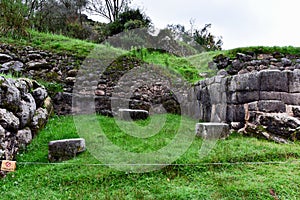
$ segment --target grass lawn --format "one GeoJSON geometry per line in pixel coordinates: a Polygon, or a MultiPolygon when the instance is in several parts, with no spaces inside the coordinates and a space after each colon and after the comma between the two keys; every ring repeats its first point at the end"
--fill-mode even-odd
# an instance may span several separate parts
{"type": "MultiPolygon", "coordinates": [[[[131,173],[123,171],[119,171],[104,165],[87,151],[81,154],[74,159],[57,164],[49,164],[47,160],[47,143],[52,140],[79,137],[72,117],[54,117],[49,122],[47,126],[34,140],[25,151],[18,155],[17,171],[0,180],[1,193],[1,199],[271,199],[300,199],[300,162],[295,160],[300,159],[300,143],[285,145],[252,138],[243,137],[237,134],[232,134],[227,140],[219,140],[209,155],[201,159],[199,157],[199,150],[203,142],[201,139],[195,138],[188,151],[172,164],[159,170],[145,173],[131,173]],[[269,163],[249,163],[251,162],[271,162],[269,163]]],[[[117,126],[114,119],[101,116],[95,116],[107,136],[113,143],[129,151],[146,152],[153,147],[166,144],[175,138],[176,132],[181,119],[178,115],[159,115],[151,117],[151,120],[136,122],[139,126],[145,127],[150,124],[152,120],[159,121],[163,118],[167,120],[158,134],[142,141],[126,134],[117,126]]]]}

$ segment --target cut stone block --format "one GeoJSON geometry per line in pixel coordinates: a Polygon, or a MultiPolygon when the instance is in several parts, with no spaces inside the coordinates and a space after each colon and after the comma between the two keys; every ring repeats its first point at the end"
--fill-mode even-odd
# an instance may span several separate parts
{"type": "Polygon", "coordinates": [[[197,123],[196,126],[196,136],[205,139],[219,139],[228,137],[230,133],[229,129],[229,125],[225,123],[197,123]]]}
{"type": "Polygon", "coordinates": [[[48,154],[48,160],[51,162],[58,162],[71,159],[75,157],[76,157],[77,154],[85,151],[86,149],[85,140],[81,138],[77,138],[79,139],[70,139],[51,141],[48,145],[49,149],[48,154]]]}
{"type": "Polygon", "coordinates": [[[126,121],[134,120],[144,120],[148,118],[149,116],[149,112],[145,110],[141,110],[127,109],[119,109],[119,118],[122,120],[128,120],[126,121]]]}

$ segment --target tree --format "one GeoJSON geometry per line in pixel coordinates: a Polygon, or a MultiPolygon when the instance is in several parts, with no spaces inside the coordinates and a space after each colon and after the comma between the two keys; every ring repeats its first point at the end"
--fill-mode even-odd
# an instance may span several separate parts
{"type": "Polygon", "coordinates": [[[132,9],[128,8],[123,12],[121,13],[116,21],[112,22],[107,25],[107,30],[108,28],[107,35],[110,36],[115,35],[124,31],[127,30],[139,28],[147,28],[151,25],[151,21],[149,17],[144,14],[140,9],[132,9]]]}
{"type": "Polygon", "coordinates": [[[90,0],[88,6],[87,5],[87,10],[94,14],[96,14],[112,22],[116,21],[119,17],[120,13],[122,13],[128,6],[131,2],[131,0],[90,0]]]}
{"type": "Polygon", "coordinates": [[[200,30],[195,30],[194,35],[194,39],[199,45],[203,46],[206,50],[210,51],[211,50],[221,50],[222,48],[223,43],[222,41],[222,37],[217,38],[217,42],[216,40],[216,36],[212,35],[208,30],[210,27],[211,29],[211,24],[207,24],[200,30]]]}
{"type": "Polygon", "coordinates": [[[211,24],[206,24],[203,28],[199,30],[195,28],[194,27],[194,21],[190,21],[191,26],[191,30],[186,30],[186,29],[183,25],[177,24],[179,25],[168,25],[167,28],[173,33],[173,37],[177,40],[182,41],[190,45],[196,49],[203,51],[203,49],[207,51],[221,50],[222,48],[223,43],[222,41],[222,37],[217,37],[211,34],[208,29],[211,28],[211,24]]]}

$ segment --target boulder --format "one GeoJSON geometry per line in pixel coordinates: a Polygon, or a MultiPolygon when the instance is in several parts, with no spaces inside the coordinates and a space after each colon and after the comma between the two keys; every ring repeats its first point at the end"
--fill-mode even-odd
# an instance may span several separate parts
{"type": "Polygon", "coordinates": [[[9,130],[17,130],[19,128],[20,122],[18,118],[11,112],[10,112],[5,109],[0,109],[0,124],[4,129],[9,130]]]}
{"type": "Polygon", "coordinates": [[[33,139],[31,130],[28,128],[24,128],[26,129],[19,130],[17,133],[17,139],[20,146],[24,146],[24,147],[32,141],[32,139],[33,139]]]}
{"type": "Polygon", "coordinates": [[[77,154],[85,151],[86,150],[85,141],[84,139],[80,138],[76,139],[70,139],[51,141],[48,145],[49,149],[48,154],[48,160],[51,162],[58,162],[68,160],[73,158],[76,157],[77,154]]]}
{"type": "Polygon", "coordinates": [[[246,135],[253,136],[270,140],[280,143],[289,143],[289,141],[294,141],[300,139],[300,120],[294,117],[290,116],[285,113],[257,113],[255,118],[252,122],[248,122],[244,128],[238,131],[246,135]]]}

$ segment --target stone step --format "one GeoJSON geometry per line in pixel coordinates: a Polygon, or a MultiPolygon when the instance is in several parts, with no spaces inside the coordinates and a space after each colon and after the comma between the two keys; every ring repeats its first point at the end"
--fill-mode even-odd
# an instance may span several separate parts
{"type": "Polygon", "coordinates": [[[207,123],[197,123],[196,126],[196,136],[205,139],[223,139],[229,136],[230,132],[229,129],[229,125],[225,123],[218,123],[211,122],[207,123]]]}

